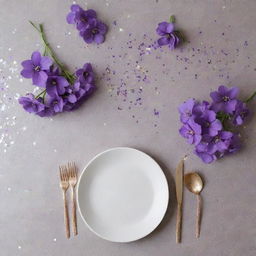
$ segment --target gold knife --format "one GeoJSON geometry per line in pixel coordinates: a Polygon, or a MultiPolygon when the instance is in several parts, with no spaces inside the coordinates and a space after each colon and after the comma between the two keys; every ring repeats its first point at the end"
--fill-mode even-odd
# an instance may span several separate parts
{"type": "Polygon", "coordinates": [[[177,210],[176,230],[176,243],[180,243],[181,241],[181,237],[182,219],[182,209],[183,191],[183,182],[184,164],[184,159],[182,159],[179,163],[176,169],[175,184],[176,182],[176,196],[178,205],[177,210]]]}

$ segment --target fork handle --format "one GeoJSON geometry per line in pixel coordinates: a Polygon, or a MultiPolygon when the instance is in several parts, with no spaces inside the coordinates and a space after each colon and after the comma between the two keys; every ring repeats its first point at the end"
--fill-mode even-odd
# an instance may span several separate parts
{"type": "Polygon", "coordinates": [[[63,194],[64,208],[64,221],[65,225],[66,233],[67,238],[70,238],[70,228],[69,223],[68,208],[66,196],[66,192],[67,191],[63,190],[63,194]]]}
{"type": "Polygon", "coordinates": [[[77,227],[76,209],[76,202],[75,193],[75,189],[76,188],[72,187],[72,203],[73,201],[72,206],[72,222],[74,235],[77,235],[78,234],[77,227]]]}

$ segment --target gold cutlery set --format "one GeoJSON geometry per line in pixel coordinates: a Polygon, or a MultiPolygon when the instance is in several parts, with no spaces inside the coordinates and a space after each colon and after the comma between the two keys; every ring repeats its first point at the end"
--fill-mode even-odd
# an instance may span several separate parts
{"type": "Polygon", "coordinates": [[[183,191],[184,183],[185,183],[186,188],[197,196],[197,202],[196,223],[196,238],[199,238],[200,234],[201,216],[202,201],[201,199],[200,192],[202,191],[203,187],[203,182],[199,174],[195,172],[191,173],[187,173],[184,177],[184,159],[182,159],[179,163],[176,169],[176,173],[175,180],[176,187],[177,209],[176,234],[176,243],[180,243],[181,241],[182,219],[182,215],[183,195],[183,191]]]}
{"type": "MultiPolygon", "coordinates": [[[[203,188],[203,182],[201,178],[197,172],[187,173],[184,177],[184,158],[179,163],[176,169],[175,181],[176,187],[177,209],[176,232],[176,243],[181,243],[182,227],[182,216],[183,194],[183,188],[185,183],[186,188],[197,196],[197,201],[196,224],[196,236],[198,239],[200,234],[201,214],[202,202],[200,194],[203,188]]],[[[68,207],[68,203],[66,193],[69,187],[71,188],[72,210],[72,223],[74,236],[78,234],[77,229],[76,206],[75,187],[77,183],[77,169],[74,163],[68,163],[67,165],[59,167],[60,175],[60,186],[62,190],[63,194],[64,208],[64,220],[67,238],[70,238],[70,229],[68,207]]]]}
{"type": "Polygon", "coordinates": [[[59,167],[60,177],[60,186],[62,190],[63,194],[64,208],[64,221],[66,230],[66,234],[67,238],[70,238],[70,227],[69,220],[68,207],[68,203],[66,195],[66,193],[69,187],[71,188],[72,208],[72,223],[74,236],[78,234],[77,229],[76,207],[75,188],[75,187],[77,183],[77,169],[75,165],[75,163],[69,163],[65,166],[61,166],[59,167]]]}

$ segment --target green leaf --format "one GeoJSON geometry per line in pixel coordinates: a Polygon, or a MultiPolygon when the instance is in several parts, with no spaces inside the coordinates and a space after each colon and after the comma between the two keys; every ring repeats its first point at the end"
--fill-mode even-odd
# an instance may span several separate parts
{"type": "Polygon", "coordinates": [[[176,35],[183,41],[181,42],[186,42],[186,39],[184,35],[181,31],[175,31],[176,35]]]}
{"type": "Polygon", "coordinates": [[[175,16],[173,15],[171,15],[169,20],[171,24],[172,23],[175,23],[175,16]]]}

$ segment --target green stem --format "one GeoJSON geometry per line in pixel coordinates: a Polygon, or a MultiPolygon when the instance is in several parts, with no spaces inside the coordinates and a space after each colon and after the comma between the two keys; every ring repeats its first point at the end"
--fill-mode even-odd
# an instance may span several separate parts
{"type": "Polygon", "coordinates": [[[175,16],[173,15],[171,15],[169,20],[171,24],[172,23],[175,23],[175,16]]]}
{"type": "Polygon", "coordinates": [[[42,40],[45,46],[44,55],[50,54],[50,55],[61,70],[67,79],[68,79],[69,83],[70,81],[73,85],[75,78],[69,71],[65,69],[64,65],[60,62],[54,53],[54,52],[51,47],[46,38],[46,36],[44,32],[43,25],[41,24],[39,24],[39,28],[31,21],[29,21],[32,26],[40,33],[41,37],[42,40]]]}
{"type": "Polygon", "coordinates": [[[256,95],[256,90],[250,97],[245,100],[245,103],[247,103],[251,101],[252,99],[253,101],[253,99],[256,95]]]}
{"type": "Polygon", "coordinates": [[[38,99],[43,93],[43,98],[44,98],[46,93],[46,89],[44,90],[38,94],[35,98],[38,99]]]}

